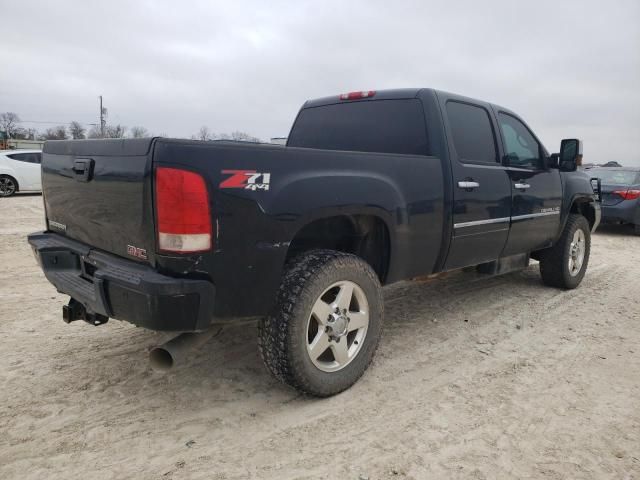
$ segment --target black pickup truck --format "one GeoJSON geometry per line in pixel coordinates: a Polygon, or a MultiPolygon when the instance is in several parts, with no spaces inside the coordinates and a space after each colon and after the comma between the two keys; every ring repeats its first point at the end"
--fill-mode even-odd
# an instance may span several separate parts
{"type": "Polygon", "coordinates": [[[149,329],[182,333],[151,355],[155,367],[167,367],[210,334],[212,326],[259,317],[258,342],[265,364],[277,378],[307,393],[326,397],[348,388],[363,374],[375,354],[384,319],[381,285],[428,274],[477,265],[480,271],[497,274],[526,267],[531,258],[538,260],[544,284],[572,289],[581,282],[588,264],[591,232],[600,224],[600,208],[588,175],[577,170],[583,152],[580,140],[563,140],[559,154],[550,155],[526,123],[516,113],[496,105],[429,88],[355,92],[305,102],[296,119],[285,146],[228,142],[207,142],[161,138],[46,142],[44,149],[42,174],[47,230],[28,237],[36,257],[50,283],[72,298],[62,309],[65,322],[81,319],[98,326],[113,317],[149,329]]]}

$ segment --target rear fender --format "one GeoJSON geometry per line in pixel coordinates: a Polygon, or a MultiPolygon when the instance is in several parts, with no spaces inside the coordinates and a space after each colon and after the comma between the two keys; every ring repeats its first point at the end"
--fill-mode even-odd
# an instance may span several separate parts
{"type": "Polygon", "coordinates": [[[22,184],[24,183],[22,177],[12,168],[8,166],[4,165],[0,165],[0,175],[5,175],[10,176],[15,179],[18,184],[18,187],[22,184]]]}
{"type": "Polygon", "coordinates": [[[292,175],[282,180],[269,203],[261,205],[265,212],[282,221],[288,218],[292,221],[286,232],[287,241],[291,242],[304,227],[317,220],[338,216],[369,215],[377,217],[383,221],[389,234],[390,256],[390,265],[394,266],[394,254],[397,250],[397,232],[408,223],[406,201],[399,188],[390,178],[374,174],[364,174],[360,172],[351,172],[331,173],[318,172],[310,174],[292,175]]]}

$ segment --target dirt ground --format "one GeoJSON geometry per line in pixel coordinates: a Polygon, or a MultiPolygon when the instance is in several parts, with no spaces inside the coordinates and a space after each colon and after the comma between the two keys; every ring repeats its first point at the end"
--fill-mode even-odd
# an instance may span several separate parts
{"type": "Polygon", "coordinates": [[[640,240],[624,227],[607,228],[594,235],[590,267],[580,289],[563,292],[541,285],[537,264],[520,273],[487,279],[462,271],[434,281],[396,284],[385,289],[386,329],[376,360],[360,382],[343,394],[324,400],[303,397],[272,379],[260,363],[254,326],[229,328],[213,339],[186,364],[167,374],[152,373],[147,363],[147,349],[168,337],[115,321],[96,328],[80,322],[65,326],[61,319],[61,306],[68,298],[55,292],[37,266],[24,237],[43,226],[42,197],[22,195],[0,201],[0,300],[0,479],[259,479],[320,478],[343,479],[514,479],[640,479],[640,240]]]}

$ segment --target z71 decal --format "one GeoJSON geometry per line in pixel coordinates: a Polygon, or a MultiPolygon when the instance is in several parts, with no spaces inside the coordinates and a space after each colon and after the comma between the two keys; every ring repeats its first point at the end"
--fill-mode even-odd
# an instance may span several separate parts
{"type": "Polygon", "coordinates": [[[252,190],[263,190],[268,191],[270,184],[270,173],[261,173],[254,170],[223,170],[220,172],[224,175],[232,175],[229,177],[222,181],[219,186],[222,189],[234,188],[252,190]]]}

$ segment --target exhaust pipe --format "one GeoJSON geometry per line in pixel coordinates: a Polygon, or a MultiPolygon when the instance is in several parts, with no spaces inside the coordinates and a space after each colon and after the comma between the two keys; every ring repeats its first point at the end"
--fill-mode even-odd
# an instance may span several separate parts
{"type": "Polygon", "coordinates": [[[157,371],[168,371],[177,363],[184,361],[192,350],[199,348],[220,331],[211,328],[203,332],[189,332],[183,333],[177,336],[163,344],[155,347],[150,351],[149,356],[150,364],[153,369],[157,371]]]}

